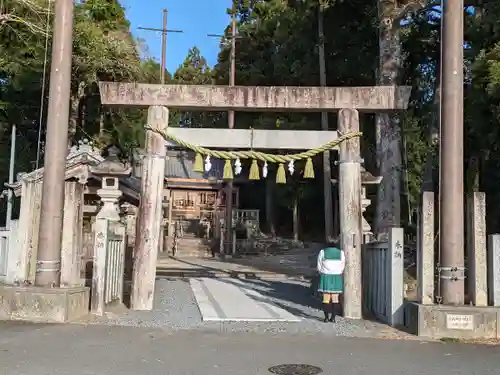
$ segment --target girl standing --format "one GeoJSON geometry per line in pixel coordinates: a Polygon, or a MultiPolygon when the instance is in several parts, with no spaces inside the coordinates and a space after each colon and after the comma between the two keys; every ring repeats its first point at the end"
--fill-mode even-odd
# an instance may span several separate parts
{"type": "Polygon", "coordinates": [[[340,296],[343,292],[343,274],[345,266],[345,259],[344,252],[337,247],[332,245],[320,251],[317,260],[317,269],[320,275],[318,290],[323,296],[323,311],[325,316],[324,321],[327,322],[335,322],[335,312],[340,310],[340,296]]]}

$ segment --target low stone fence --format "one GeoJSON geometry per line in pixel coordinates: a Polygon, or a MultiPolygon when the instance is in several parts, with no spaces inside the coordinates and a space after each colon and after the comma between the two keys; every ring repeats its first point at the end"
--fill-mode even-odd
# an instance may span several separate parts
{"type": "Polygon", "coordinates": [[[362,274],[364,311],[365,315],[372,316],[385,323],[395,326],[403,324],[404,320],[403,306],[404,302],[404,233],[402,228],[392,228],[388,242],[374,242],[364,245],[362,252],[362,274]]]}
{"type": "Polygon", "coordinates": [[[0,281],[11,284],[18,280],[18,264],[20,260],[18,236],[19,232],[19,220],[12,220],[9,228],[4,227],[0,228],[0,281]]]}

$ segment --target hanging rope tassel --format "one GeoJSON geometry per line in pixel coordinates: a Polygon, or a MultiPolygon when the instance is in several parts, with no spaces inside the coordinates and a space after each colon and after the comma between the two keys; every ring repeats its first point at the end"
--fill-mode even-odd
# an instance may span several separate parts
{"type": "Polygon", "coordinates": [[[196,153],[194,167],[193,171],[195,172],[202,173],[204,172],[204,163],[202,155],[200,153],[196,153]]]}
{"type": "Polygon", "coordinates": [[[283,163],[279,163],[279,164],[276,175],[276,183],[279,184],[286,184],[286,174],[283,163]]]}
{"type": "Polygon", "coordinates": [[[309,156],[306,161],[303,177],[307,179],[314,179],[315,177],[314,168],[313,163],[311,158],[309,156]]]}
{"type": "Polygon", "coordinates": [[[227,180],[231,180],[234,178],[233,171],[230,159],[226,159],[223,172],[223,179],[227,180]]]}
{"type": "Polygon", "coordinates": [[[256,159],[253,159],[252,162],[249,172],[249,180],[259,180],[260,178],[259,167],[256,159]]]}

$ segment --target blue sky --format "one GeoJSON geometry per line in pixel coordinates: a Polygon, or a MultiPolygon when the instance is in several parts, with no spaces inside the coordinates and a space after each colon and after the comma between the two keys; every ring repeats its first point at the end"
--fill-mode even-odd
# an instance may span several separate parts
{"type": "Polygon", "coordinates": [[[132,31],[135,36],[145,40],[148,45],[149,54],[159,60],[161,52],[161,34],[157,32],[138,30],[137,27],[145,27],[162,28],[162,11],[165,7],[168,11],[168,29],[183,30],[185,33],[169,33],[167,37],[167,68],[172,74],[184,60],[189,48],[197,46],[212,67],[216,62],[220,39],[207,37],[207,34],[222,34],[230,20],[225,10],[231,6],[232,0],[121,0],[121,4],[125,8],[127,16],[131,24],[132,31]]]}

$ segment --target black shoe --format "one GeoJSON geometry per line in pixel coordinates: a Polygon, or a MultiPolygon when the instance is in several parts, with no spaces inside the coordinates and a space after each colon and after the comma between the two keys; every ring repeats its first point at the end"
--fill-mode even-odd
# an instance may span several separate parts
{"type": "Polygon", "coordinates": [[[328,321],[334,323],[336,322],[336,319],[335,314],[332,314],[328,321]]]}
{"type": "Polygon", "coordinates": [[[329,315],[330,307],[329,309],[330,304],[327,304],[323,303],[324,320],[324,321],[326,324],[329,320],[330,319],[329,315]]]}

